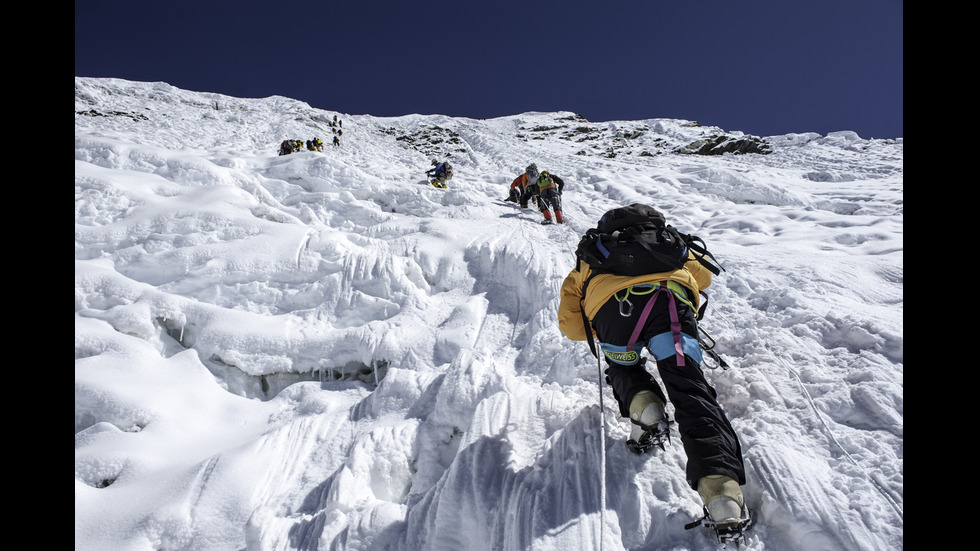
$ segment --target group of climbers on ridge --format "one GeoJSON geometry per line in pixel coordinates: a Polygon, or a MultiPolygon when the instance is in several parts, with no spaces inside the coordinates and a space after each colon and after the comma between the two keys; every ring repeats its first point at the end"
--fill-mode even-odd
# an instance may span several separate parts
{"type": "MultiPolygon", "coordinates": [[[[296,152],[304,151],[304,141],[297,139],[285,139],[280,145],[278,152],[279,156],[287,155],[296,152]]],[[[305,140],[305,150],[323,152],[323,141],[316,137],[315,137],[310,140],[305,140]]],[[[336,136],[335,139],[335,145],[339,145],[336,141],[336,136]]]]}
{"type": "MultiPolygon", "coordinates": [[[[279,156],[286,155],[304,150],[304,141],[297,139],[287,139],[282,141],[277,152],[279,156]]],[[[337,115],[334,115],[333,120],[328,122],[334,135],[333,140],[333,146],[340,146],[340,137],[343,133],[342,128],[342,120],[338,120],[337,115]]],[[[315,136],[312,140],[305,140],[305,149],[308,151],[317,151],[322,152],[324,142],[315,136]]]]}

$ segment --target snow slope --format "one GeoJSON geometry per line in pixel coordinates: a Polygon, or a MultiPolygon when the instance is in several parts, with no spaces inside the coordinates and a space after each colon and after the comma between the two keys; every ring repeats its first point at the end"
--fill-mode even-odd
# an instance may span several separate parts
{"type": "Polygon", "coordinates": [[[622,445],[628,432],[607,385],[599,392],[598,364],[585,343],[566,340],[555,324],[560,282],[572,266],[577,239],[609,208],[640,201],[661,209],[678,229],[702,236],[727,270],[711,285],[705,325],[732,368],[705,370],[741,439],[749,479],[743,492],[758,521],[743,547],[752,550],[890,550],[903,548],[903,140],[866,140],[849,131],[767,137],[772,154],[681,155],[678,150],[707,137],[753,138],[679,119],[588,122],[572,113],[527,113],[487,120],[416,114],[390,118],[334,113],[283,97],[246,99],[181,90],[166,84],[75,77],[75,549],[88,550],[698,550],[718,547],[704,532],[683,527],[701,513],[698,496],[684,481],[685,455],[678,439],[662,453],[637,458],[622,445]],[[530,161],[563,177],[565,225],[540,226],[541,214],[502,202],[512,181],[530,161]],[[432,157],[453,161],[456,176],[443,191],[422,181],[432,157]],[[323,138],[325,151],[276,155],[281,140],[323,138]],[[341,146],[331,146],[335,114],[342,124],[341,146]]]}

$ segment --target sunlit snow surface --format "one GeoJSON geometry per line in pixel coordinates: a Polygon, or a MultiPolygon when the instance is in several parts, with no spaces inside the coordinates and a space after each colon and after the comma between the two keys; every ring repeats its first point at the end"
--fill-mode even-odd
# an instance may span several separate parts
{"type": "Polygon", "coordinates": [[[903,548],[903,140],[864,140],[852,132],[767,136],[773,153],[711,156],[676,154],[680,147],[726,130],[670,119],[589,123],[571,113],[527,113],[484,121],[422,114],[387,118],[322,111],[288,98],[243,99],[181,90],[165,84],[75,78],[75,548],[80,551],[207,550],[697,550],[718,548],[704,531],[683,526],[700,515],[700,500],[684,480],[685,455],[678,436],[664,452],[634,457],[623,444],[629,429],[605,384],[600,402],[598,365],[585,343],[566,340],[556,326],[559,285],[572,266],[577,240],[607,209],[639,201],[657,207],[680,230],[702,236],[727,270],[711,285],[705,326],[732,368],[705,370],[741,439],[749,479],[743,490],[757,522],[741,548],[752,550],[891,550],[903,548]],[[531,162],[564,178],[564,225],[541,226],[541,213],[502,202],[513,179],[531,162]],[[443,191],[423,182],[432,158],[451,159],[456,176],[443,191]],[[323,139],[325,151],[276,155],[283,138],[323,139]],[[334,115],[342,124],[341,146],[331,146],[334,115]]]}

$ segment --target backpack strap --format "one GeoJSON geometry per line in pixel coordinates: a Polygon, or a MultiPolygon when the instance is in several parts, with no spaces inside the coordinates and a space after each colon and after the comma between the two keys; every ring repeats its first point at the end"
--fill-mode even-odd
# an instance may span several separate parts
{"type": "Polygon", "coordinates": [[[701,321],[705,313],[708,301],[708,295],[702,290],[700,290],[699,293],[703,299],[700,307],[697,312],[696,319],[697,321],[701,321]]]}
{"type": "Polygon", "coordinates": [[[580,302],[580,311],[586,331],[587,338],[590,349],[594,356],[599,358],[593,336],[593,329],[590,321],[585,314],[584,300],[586,296],[587,287],[592,279],[596,274],[593,270],[583,284],[580,302]]]}
{"type": "MultiPolygon", "coordinates": [[[[657,231],[661,239],[676,240],[679,234],[675,230],[673,235],[667,228],[659,229],[647,229],[641,226],[630,226],[621,230],[621,234],[632,236],[641,247],[654,257],[670,265],[676,264],[676,260],[654,249],[644,239],[639,239],[639,235],[645,231],[657,231]]],[[[687,236],[679,235],[683,239],[687,236]]]]}
{"type": "Polygon", "coordinates": [[[721,271],[725,271],[718,261],[707,249],[704,242],[700,237],[686,234],[680,234],[697,261],[715,275],[719,275],[721,271]]]}

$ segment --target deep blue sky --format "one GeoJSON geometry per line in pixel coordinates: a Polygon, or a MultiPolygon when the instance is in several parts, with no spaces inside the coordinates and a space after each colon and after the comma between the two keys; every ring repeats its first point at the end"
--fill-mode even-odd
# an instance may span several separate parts
{"type": "Polygon", "coordinates": [[[311,0],[298,2],[201,0],[193,1],[75,0],[75,75],[170,83],[178,88],[252,98],[280,95],[304,101],[314,107],[347,113],[392,116],[415,113],[488,118],[530,111],[574,111],[593,121],[681,118],[761,136],[800,132],[856,131],[863,138],[903,138],[903,0],[523,0],[384,0],[311,0]]]}

